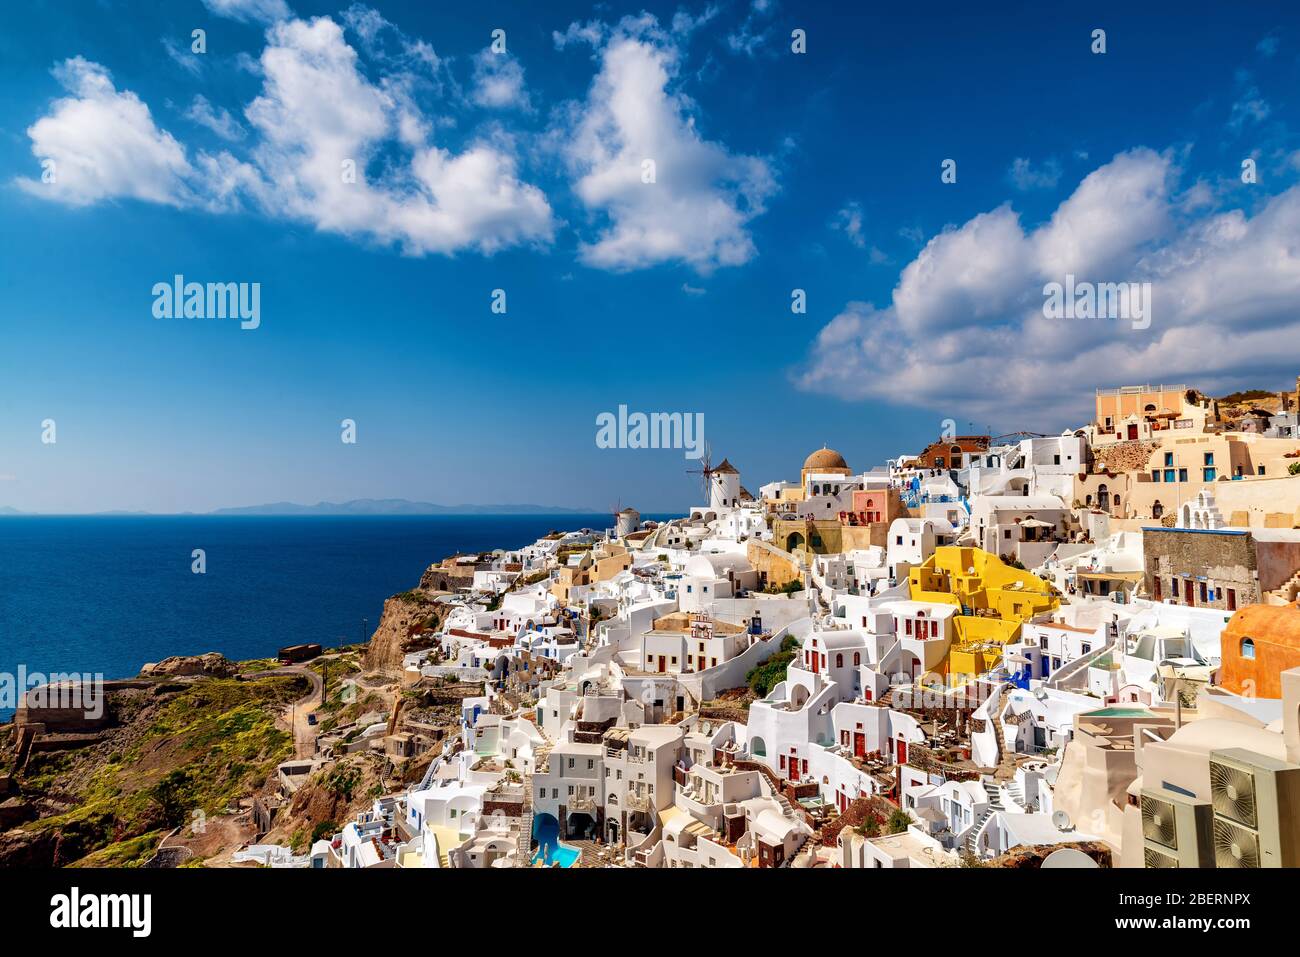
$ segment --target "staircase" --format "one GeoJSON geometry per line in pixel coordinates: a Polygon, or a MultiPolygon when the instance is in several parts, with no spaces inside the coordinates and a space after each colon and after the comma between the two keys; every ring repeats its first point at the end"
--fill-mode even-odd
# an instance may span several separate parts
{"type": "Polygon", "coordinates": [[[1277,588],[1264,594],[1265,603],[1271,605],[1284,605],[1295,602],[1300,591],[1300,570],[1297,570],[1290,579],[1277,588]]]}
{"type": "Polygon", "coordinates": [[[978,856],[977,841],[989,818],[998,811],[1004,810],[999,787],[993,779],[985,777],[981,779],[981,783],[989,799],[988,805],[967,833],[965,848],[968,853],[978,856]]]}
{"type": "Polygon", "coordinates": [[[1095,649],[1088,654],[1075,659],[1053,673],[1044,682],[1047,687],[1066,690],[1068,682],[1081,672],[1085,671],[1096,660],[1108,653],[1118,648],[1118,640],[1113,640],[1095,649]]]}
{"type": "Polygon", "coordinates": [[[452,746],[448,743],[444,748],[441,754],[431,762],[422,779],[418,787],[413,790],[417,791],[421,791],[429,789],[433,779],[438,770],[449,755],[452,746]]]}
{"type": "Polygon", "coordinates": [[[533,764],[534,768],[539,769],[543,768],[546,764],[555,743],[548,741],[536,749],[534,753],[533,764]]]}
{"type": "Polygon", "coordinates": [[[1017,781],[1010,781],[1005,784],[1006,793],[1012,804],[1011,811],[1020,808],[1025,808],[1025,800],[1022,787],[1017,781]]]}
{"type": "MultiPolygon", "coordinates": [[[[517,839],[517,856],[518,866],[525,867],[531,866],[533,854],[532,849],[532,839],[534,812],[531,799],[532,789],[532,775],[527,775],[524,780],[525,798],[520,820],[520,829],[517,839]]],[[[535,750],[533,757],[533,768],[539,770],[545,766],[555,744],[546,738],[545,743],[535,750]]]]}
{"type": "Polygon", "coordinates": [[[530,866],[532,855],[531,849],[533,821],[534,814],[531,802],[531,787],[525,800],[520,821],[520,829],[517,839],[517,861],[519,866],[530,866]]]}

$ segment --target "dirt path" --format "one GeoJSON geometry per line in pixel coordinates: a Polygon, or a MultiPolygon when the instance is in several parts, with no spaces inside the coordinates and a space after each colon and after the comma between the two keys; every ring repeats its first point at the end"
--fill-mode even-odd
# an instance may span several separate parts
{"type": "Polygon", "coordinates": [[[316,742],[320,726],[310,723],[309,716],[315,714],[323,702],[324,683],[321,675],[307,665],[287,665],[274,669],[241,675],[246,679],[267,677],[297,675],[307,677],[313,686],[308,694],[289,705],[281,719],[286,727],[291,727],[294,739],[296,758],[311,758],[316,752],[316,742]]]}

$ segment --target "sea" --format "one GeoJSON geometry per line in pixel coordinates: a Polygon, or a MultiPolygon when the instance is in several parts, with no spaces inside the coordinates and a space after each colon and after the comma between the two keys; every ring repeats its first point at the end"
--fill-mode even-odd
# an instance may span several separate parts
{"type": "MultiPolygon", "coordinates": [[[[604,529],[613,525],[609,514],[555,513],[536,515],[341,516],[154,516],[0,517],[0,677],[18,674],[81,673],[113,678],[134,676],[143,664],[176,655],[215,651],[235,660],[273,656],[280,647],[310,641],[329,647],[366,640],[377,625],[385,598],[416,586],[426,566],[451,554],[525,546],[553,530],[604,529]],[[206,567],[201,575],[193,571],[195,549],[202,549],[206,567]]],[[[0,700],[0,722],[12,716],[12,703],[0,700]]]]}

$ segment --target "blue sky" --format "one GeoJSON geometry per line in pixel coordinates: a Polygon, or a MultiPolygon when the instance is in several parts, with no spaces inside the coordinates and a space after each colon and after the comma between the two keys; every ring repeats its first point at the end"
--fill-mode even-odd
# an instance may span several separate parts
{"type": "Polygon", "coordinates": [[[829,443],[860,468],[927,443],[949,417],[963,429],[1052,431],[1088,419],[1092,387],[1174,379],[1212,391],[1288,385],[1300,369],[1300,116],[1300,26],[1292,4],[1143,4],[1005,4],[992,13],[936,3],[889,15],[780,1],[680,5],[317,3],[282,0],[182,0],[164,5],[42,2],[7,15],[0,41],[0,301],[0,504],[31,511],[196,510],[269,501],[379,497],[604,507],[618,499],[647,511],[684,508],[699,496],[682,451],[598,449],[595,416],[612,410],[701,412],[715,457],[729,456],[748,487],[795,476],[806,452],[829,443]],[[1153,282],[1153,327],[1043,320],[1041,286],[1068,273],[1098,281],[1153,282]],[[261,283],[261,325],[153,318],[151,288],[180,272],[189,280],[261,283]],[[361,182],[341,184],[338,157],[356,155],[361,182]],[[357,444],[339,441],[343,418],[357,421],[357,444]],[[807,290],[807,314],[790,311],[794,288],[807,290]],[[507,314],[490,311],[492,290],[506,290],[507,314]],[[956,159],[957,182],[941,183],[940,163],[956,159]],[[656,159],[656,182],[639,181],[644,157],[656,159]],[[793,29],[806,30],[807,53],[790,51],[793,29]],[[1106,53],[1091,53],[1093,29],[1106,30],[1106,53]],[[56,421],[57,443],[41,443],[43,420],[56,421]],[[206,52],[191,53],[192,30],[206,30],[206,52]],[[488,50],[495,29],[505,30],[506,54],[488,50]],[[1256,182],[1242,183],[1242,160],[1253,160],[1256,182]]]}

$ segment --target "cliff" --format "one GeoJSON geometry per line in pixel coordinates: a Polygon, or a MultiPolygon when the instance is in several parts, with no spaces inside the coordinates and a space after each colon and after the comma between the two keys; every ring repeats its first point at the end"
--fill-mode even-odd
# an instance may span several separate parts
{"type": "Polygon", "coordinates": [[[431,647],[436,633],[449,611],[448,606],[438,603],[426,592],[418,589],[393,596],[385,601],[379,623],[370,639],[364,663],[366,670],[394,673],[400,670],[403,658],[406,653],[431,647]]]}
{"type": "MultiPolygon", "coordinates": [[[[0,867],[88,865],[138,866],[150,857],[165,832],[196,819],[216,819],[262,784],[293,751],[291,736],[276,724],[285,707],[304,693],[306,680],[295,676],[276,676],[253,680],[207,677],[135,682],[107,693],[109,724],[100,734],[50,741],[50,749],[33,751],[22,772],[11,779],[7,830],[0,834],[0,867]]],[[[15,762],[13,734],[0,738],[0,775],[12,769],[15,762]]]]}

